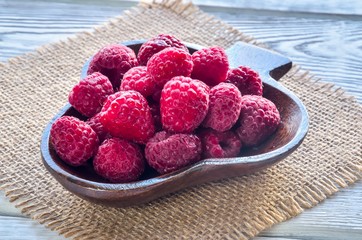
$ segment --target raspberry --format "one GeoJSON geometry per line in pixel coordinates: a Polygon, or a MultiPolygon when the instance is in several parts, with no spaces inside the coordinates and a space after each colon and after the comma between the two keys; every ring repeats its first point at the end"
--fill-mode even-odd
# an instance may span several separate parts
{"type": "Polygon", "coordinates": [[[241,104],[241,96],[240,92],[237,87],[232,84],[228,83],[221,83],[211,88],[210,93],[210,99],[209,110],[207,115],[203,123],[203,126],[208,127],[220,132],[226,131],[232,128],[232,127],[237,121],[239,117],[241,104]]]}
{"type": "Polygon", "coordinates": [[[209,48],[202,49],[197,51],[192,54],[192,60],[194,65],[191,76],[193,79],[197,79],[202,81],[206,83],[207,85],[212,86],[216,85],[221,82],[224,82],[226,78],[229,66],[227,56],[223,48],[219,47],[213,47],[209,48]]]}
{"type": "Polygon", "coordinates": [[[171,47],[182,49],[188,52],[188,48],[179,40],[173,36],[165,34],[161,34],[153,38],[142,44],[137,56],[140,65],[146,66],[149,59],[155,54],[166,48],[171,47]]]}
{"type": "Polygon", "coordinates": [[[145,97],[147,97],[153,95],[156,90],[156,86],[152,78],[147,72],[147,68],[144,66],[138,66],[140,67],[135,67],[126,72],[121,83],[120,90],[134,90],[139,92],[145,97]]]}
{"type": "Polygon", "coordinates": [[[241,141],[235,132],[229,131],[224,132],[220,133],[215,131],[211,129],[205,129],[199,136],[202,142],[203,150],[203,156],[206,158],[223,158],[236,157],[239,153],[242,146],[241,141]]]}
{"type": "Polygon", "coordinates": [[[161,87],[168,81],[172,78],[176,76],[185,76],[190,77],[193,66],[192,58],[190,54],[184,50],[176,48],[169,47],[153,55],[149,60],[147,64],[147,70],[154,80],[157,85],[161,87]]]}
{"type": "Polygon", "coordinates": [[[95,72],[100,72],[109,78],[112,84],[114,89],[118,89],[120,85],[121,80],[126,72],[133,67],[137,66],[138,62],[135,54],[133,50],[128,47],[121,45],[108,45],[95,54],[89,65],[88,69],[87,74],[91,74],[95,72]]]}
{"type": "Polygon", "coordinates": [[[240,67],[234,69],[230,69],[227,76],[226,81],[227,82],[234,84],[238,88],[242,95],[257,95],[261,96],[263,91],[263,88],[261,79],[258,73],[253,70],[249,68],[244,66],[240,66],[240,67]]]}
{"type": "Polygon", "coordinates": [[[198,127],[204,119],[207,113],[209,106],[209,87],[203,82],[186,77],[180,76],[174,78],[165,84],[161,94],[160,105],[161,117],[163,128],[168,131],[178,133],[190,133],[198,127]]]}
{"type": "Polygon", "coordinates": [[[94,116],[97,113],[101,111],[102,105],[106,99],[108,95],[113,94],[113,90],[111,82],[109,81],[107,77],[98,72],[96,72],[83,79],[76,85],[73,88],[69,94],[68,99],[71,105],[79,112],[85,116],[90,117],[94,116]]]}
{"type": "Polygon", "coordinates": [[[280,116],[279,112],[274,103],[267,99],[261,96],[251,95],[246,95],[242,97],[241,106],[241,111],[239,119],[240,126],[237,130],[237,133],[242,142],[246,146],[256,146],[262,142],[274,132],[277,128],[280,122],[280,116]]]}
{"type": "Polygon", "coordinates": [[[103,126],[100,121],[100,113],[99,113],[94,116],[88,119],[86,122],[96,133],[100,142],[102,142],[107,138],[109,137],[109,133],[107,132],[103,126]]]}
{"type": "Polygon", "coordinates": [[[181,168],[197,161],[200,160],[201,150],[202,152],[201,142],[199,138],[195,135],[187,134],[175,134],[173,135],[164,131],[155,134],[155,136],[149,140],[149,141],[146,145],[145,152],[145,156],[147,161],[151,167],[161,174],[170,172],[181,168]]]}
{"type": "Polygon", "coordinates": [[[145,167],[144,160],[139,146],[133,143],[123,139],[115,138],[111,138],[104,141],[99,148],[97,153],[93,161],[93,165],[96,173],[112,182],[119,183],[134,181],[138,179],[143,172],[145,167]]]}
{"type": "Polygon", "coordinates": [[[146,143],[149,138],[153,136],[155,129],[150,109],[146,100],[140,93],[132,90],[127,91],[122,91],[108,97],[108,98],[101,111],[101,115],[100,120],[105,129],[114,137],[119,137],[134,141],[138,143],[146,143]]]}
{"type": "Polygon", "coordinates": [[[110,105],[112,102],[113,101],[117,98],[123,95],[124,91],[117,91],[119,92],[115,92],[114,94],[109,95],[104,103],[103,108],[102,106],[102,110],[106,108],[110,108],[110,105]]]}
{"type": "Polygon", "coordinates": [[[82,121],[74,117],[68,116],[62,116],[54,122],[51,128],[50,135],[50,139],[53,146],[55,150],[58,155],[62,160],[70,165],[74,166],[78,166],[82,165],[95,154],[99,145],[99,141],[97,135],[94,131],[89,125],[82,121]]]}

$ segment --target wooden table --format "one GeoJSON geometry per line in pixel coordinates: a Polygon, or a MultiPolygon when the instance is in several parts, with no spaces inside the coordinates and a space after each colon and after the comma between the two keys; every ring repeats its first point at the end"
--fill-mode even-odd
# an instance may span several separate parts
{"type": "MultiPolygon", "coordinates": [[[[356,97],[358,101],[362,103],[362,5],[359,0],[347,0],[319,1],[311,0],[297,1],[293,0],[283,1],[242,1],[232,0],[224,1],[208,0],[194,2],[201,5],[201,9],[222,19],[242,31],[252,35],[289,57],[295,62],[314,73],[325,81],[334,83],[356,97]]],[[[10,58],[33,50],[40,45],[59,40],[82,30],[86,30],[110,18],[135,5],[134,1],[101,0],[83,1],[60,0],[42,1],[0,0],[0,61],[5,61],[10,58]]],[[[255,239],[357,239],[362,239],[362,182],[360,181],[350,187],[342,190],[316,207],[306,211],[293,219],[278,225],[262,233],[255,239]]],[[[48,239],[64,239],[64,238],[24,216],[8,202],[3,192],[0,191],[0,239],[35,239],[39,240],[48,239]]]]}

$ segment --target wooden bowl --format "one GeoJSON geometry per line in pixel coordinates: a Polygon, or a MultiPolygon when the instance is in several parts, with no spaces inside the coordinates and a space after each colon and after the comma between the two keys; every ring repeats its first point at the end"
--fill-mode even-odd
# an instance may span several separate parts
{"type": "MultiPolygon", "coordinates": [[[[270,77],[279,78],[285,74],[291,67],[291,63],[289,59],[270,51],[243,43],[237,43],[227,51],[231,67],[246,65],[258,70],[261,75],[264,86],[264,96],[275,103],[280,113],[282,121],[276,132],[261,145],[255,148],[242,150],[239,157],[220,159],[205,159],[192,165],[168,174],[159,175],[149,167],[137,182],[119,184],[111,183],[96,174],[92,167],[92,163],[81,167],[73,167],[66,164],[57,156],[49,140],[50,129],[54,121],[60,117],[66,115],[83,118],[75,109],[68,104],[51,120],[44,130],[41,142],[41,155],[46,168],[61,185],[71,192],[82,198],[98,204],[115,207],[121,207],[149,202],[169,193],[191,186],[206,182],[253,173],[273,165],[293,152],[302,142],[308,131],[308,115],[306,109],[300,100],[290,91],[270,77]]],[[[123,43],[138,52],[139,47],[145,41],[134,41],[123,43]]],[[[201,47],[196,45],[187,44],[191,53],[201,47]]],[[[82,69],[82,77],[86,76],[89,60],[82,69]]]]}

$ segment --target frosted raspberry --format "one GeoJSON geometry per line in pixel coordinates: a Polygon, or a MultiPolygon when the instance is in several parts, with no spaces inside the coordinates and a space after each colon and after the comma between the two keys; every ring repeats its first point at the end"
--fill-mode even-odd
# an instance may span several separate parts
{"type": "Polygon", "coordinates": [[[148,61],[154,54],[159,52],[164,49],[169,47],[173,47],[178,48],[184,50],[188,53],[188,48],[179,40],[175,37],[171,35],[163,34],[161,34],[143,43],[138,53],[137,57],[140,65],[146,66],[148,61]]]}
{"type": "Polygon", "coordinates": [[[261,96],[251,95],[246,95],[242,97],[240,118],[239,119],[240,126],[237,130],[237,133],[242,142],[244,146],[255,146],[260,144],[276,130],[280,122],[280,116],[279,112],[274,103],[267,99],[261,96]]]}
{"type": "Polygon", "coordinates": [[[90,117],[94,116],[97,113],[101,111],[102,105],[106,99],[108,95],[113,94],[113,90],[112,85],[108,78],[100,73],[96,72],[83,79],[76,85],[73,88],[69,94],[68,99],[70,104],[79,112],[85,116],[90,117]]]}
{"type": "Polygon", "coordinates": [[[147,68],[144,66],[138,66],[140,67],[135,67],[126,72],[121,83],[120,90],[133,90],[137,91],[143,95],[145,97],[147,97],[153,95],[157,89],[156,90],[156,85],[153,80],[151,76],[147,73],[147,68]]]}
{"type": "Polygon", "coordinates": [[[105,129],[113,136],[123,138],[134,141],[138,143],[146,143],[149,138],[153,136],[155,129],[151,112],[146,99],[138,92],[132,90],[128,91],[120,91],[113,95],[109,96],[102,109],[100,114],[101,114],[100,120],[105,129]]]}
{"type": "Polygon", "coordinates": [[[206,158],[225,158],[234,157],[238,156],[242,146],[241,141],[235,132],[229,131],[224,132],[220,133],[215,131],[211,129],[206,129],[199,135],[202,142],[203,150],[203,156],[206,158]]]}
{"type": "Polygon", "coordinates": [[[240,92],[237,87],[232,84],[228,83],[221,83],[211,88],[210,93],[210,99],[209,110],[205,119],[202,126],[209,127],[220,132],[226,131],[232,128],[232,127],[237,121],[239,117],[241,104],[241,96],[240,92]]]}
{"type": "Polygon", "coordinates": [[[192,54],[192,60],[194,65],[191,76],[193,79],[197,79],[202,81],[206,83],[207,85],[212,86],[216,85],[221,82],[225,82],[229,66],[227,56],[223,48],[219,47],[213,47],[209,48],[202,49],[197,51],[192,54]]]}
{"type": "Polygon", "coordinates": [[[74,117],[68,116],[62,116],[54,122],[51,128],[50,135],[50,139],[53,147],[60,158],[65,162],[70,165],[74,166],[78,166],[82,165],[95,154],[99,145],[99,141],[97,135],[94,131],[89,125],[82,121],[74,117]]]}
{"type": "Polygon", "coordinates": [[[134,143],[128,141],[123,139],[115,138],[111,138],[104,141],[99,148],[97,153],[93,161],[93,165],[96,172],[98,174],[112,182],[119,183],[134,181],[140,177],[144,170],[145,165],[143,157],[139,146],[134,143]]]}
{"type": "Polygon", "coordinates": [[[138,62],[135,54],[133,50],[123,45],[119,45],[113,44],[115,45],[109,45],[103,48],[95,54],[90,63],[88,69],[87,74],[91,74],[95,72],[100,72],[109,78],[112,84],[114,89],[119,89],[120,83],[123,76],[128,70],[138,65],[138,62]]]}
{"type": "Polygon", "coordinates": [[[164,131],[156,133],[154,137],[150,139],[146,145],[145,152],[145,156],[147,161],[152,168],[156,169],[160,174],[171,172],[186,166],[195,162],[199,160],[202,151],[200,139],[196,135],[186,134],[175,134],[173,135],[164,131]]]}
{"type": "Polygon", "coordinates": [[[161,87],[168,81],[172,78],[176,76],[185,76],[190,77],[193,66],[192,58],[190,54],[184,50],[176,48],[169,47],[153,55],[149,60],[147,64],[147,69],[148,73],[152,76],[156,84],[161,87]]]}
{"type": "Polygon", "coordinates": [[[203,82],[186,77],[178,76],[180,77],[175,77],[170,81],[165,84],[161,94],[160,105],[162,125],[165,130],[177,133],[190,133],[198,127],[204,119],[207,113],[209,106],[209,87],[203,82]]]}
{"type": "Polygon", "coordinates": [[[238,88],[242,95],[257,95],[261,96],[263,92],[263,88],[261,79],[258,73],[250,68],[244,66],[240,66],[240,67],[234,69],[230,69],[227,76],[226,81],[227,82],[234,84],[238,88]]]}
{"type": "Polygon", "coordinates": [[[107,132],[103,126],[100,121],[100,113],[99,113],[94,116],[88,119],[86,122],[96,133],[100,142],[103,142],[105,139],[110,137],[109,133],[107,132]]]}

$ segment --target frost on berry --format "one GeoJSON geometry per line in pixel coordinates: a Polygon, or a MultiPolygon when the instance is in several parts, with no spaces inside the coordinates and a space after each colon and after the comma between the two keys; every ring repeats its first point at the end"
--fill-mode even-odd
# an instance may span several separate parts
{"type": "Polygon", "coordinates": [[[127,91],[121,91],[109,96],[102,109],[101,112],[100,120],[105,129],[113,136],[123,138],[134,141],[138,143],[146,143],[148,139],[152,137],[155,131],[155,128],[152,115],[146,99],[138,92],[131,90],[127,91]]]}
{"type": "Polygon", "coordinates": [[[138,91],[140,93],[145,97],[151,96],[152,95],[158,90],[154,81],[151,75],[148,74],[147,69],[145,66],[138,66],[140,67],[136,67],[132,68],[126,72],[121,83],[120,89],[121,91],[132,90],[138,91]]]}
{"type": "Polygon", "coordinates": [[[229,130],[237,121],[239,117],[241,105],[241,96],[240,92],[237,87],[232,84],[228,83],[221,83],[211,88],[210,93],[210,100],[209,109],[206,117],[203,122],[203,126],[212,128],[217,131],[222,132],[229,130]]]}
{"type": "Polygon", "coordinates": [[[254,146],[258,145],[268,138],[277,128],[280,122],[280,116],[279,112],[274,103],[267,99],[261,96],[251,95],[246,95],[242,97],[241,106],[241,111],[239,119],[239,123],[240,125],[237,129],[237,133],[242,142],[244,146],[254,146]]]}
{"type": "Polygon", "coordinates": [[[98,72],[95,72],[81,80],[77,85],[75,85],[69,94],[68,99],[70,104],[79,112],[85,116],[90,117],[94,116],[96,114],[101,110],[102,106],[108,95],[113,94],[113,90],[111,82],[109,81],[107,77],[98,72]]]}
{"type": "Polygon", "coordinates": [[[122,79],[124,74],[130,69],[138,65],[138,62],[134,51],[130,48],[123,45],[114,44],[110,45],[104,47],[95,54],[90,63],[87,73],[88,75],[95,72],[99,72],[108,77],[112,84],[114,89],[118,90],[122,79]]]}
{"type": "Polygon", "coordinates": [[[174,171],[191,164],[199,160],[201,155],[202,148],[200,139],[196,135],[188,134],[171,134],[164,131],[156,133],[154,137],[150,139],[146,145],[145,152],[145,156],[148,164],[158,172],[162,174],[174,171]]]}
{"type": "Polygon", "coordinates": [[[223,48],[219,47],[213,47],[209,48],[202,49],[197,51],[192,54],[192,60],[194,65],[191,76],[193,79],[197,79],[202,81],[206,83],[206,84],[210,86],[214,86],[221,82],[225,82],[229,66],[228,59],[226,54],[223,48]]]}
{"type": "Polygon", "coordinates": [[[112,182],[119,183],[134,181],[138,179],[144,171],[145,166],[144,159],[139,146],[129,141],[123,139],[115,138],[111,138],[104,141],[99,148],[97,153],[93,161],[93,165],[96,173],[112,182]]]}
{"type": "Polygon", "coordinates": [[[209,87],[203,82],[186,77],[179,76],[172,79],[171,81],[167,82],[162,91],[161,96],[160,103],[161,119],[163,128],[168,131],[178,133],[190,133],[198,127],[204,119],[207,113],[209,106],[209,87]]]}
{"type": "Polygon", "coordinates": [[[183,76],[190,77],[193,66],[191,55],[187,52],[185,50],[171,47],[163,50],[157,53],[151,57],[147,64],[147,69],[148,73],[152,76],[154,81],[159,87],[163,87],[165,83],[172,79],[173,77],[178,76],[183,76]]]}
{"type": "Polygon", "coordinates": [[[203,157],[208,158],[222,158],[237,157],[240,152],[242,145],[241,141],[237,135],[237,134],[232,131],[220,132],[215,131],[211,129],[204,129],[199,135],[202,142],[203,150],[203,157]]]}
{"type": "Polygon", "coordinates": [[[149,59],[155,54],[166,48],[171,47],[173,47],[181,49],[187,52],[188,52],[188,48],[178,39],[175,37],[171,35],[165,34],[159,34],[159,35],[143,43],[138,53],[137,57],[140,65],[145,66],[146,66],[149,59]]]}
{"type": "Polygon", "coordinates": [[[227,74],[226,82],[232,83],[233,84],[238,88],[242,95],[257,95],[261,96],[263,92],[262,80],[257,72],[245,66],[240,66],[240,67],[228,70],[228,76],[227,74]]]}
{"type": "Polygon", "coordinates": [[[51,128],[50,135],[50,139],[53,146],[58,156],[65,162],[70,165],[74,166],[78,166],[82,165],[95,154],[99,145],[99,141],[97,135],[93,129],[89,125],[82,121],[74,117],[68,116],[62,116],[54,122],[51,128]]]}

